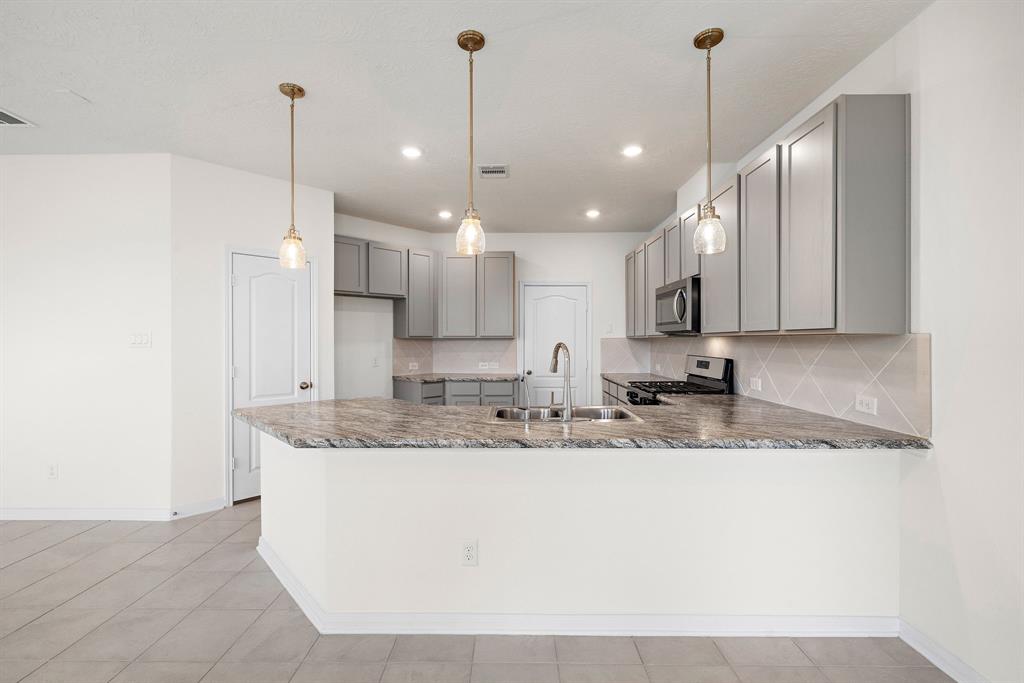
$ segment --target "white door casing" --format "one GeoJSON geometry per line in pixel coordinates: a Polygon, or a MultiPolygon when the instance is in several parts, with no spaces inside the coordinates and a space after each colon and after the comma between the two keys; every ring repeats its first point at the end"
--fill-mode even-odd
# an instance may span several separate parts
{"type": "Polygon", "coordinates": [[[561,404],[564,382],[564,353],[561,358],[558,372],[551,373],[549,367],[554,346],[560,341],[565,342],[571,353],[571,383],[574,405],[588,405],[590,386],[590,356],[591,348],[589,316],[589,286],[585,284],[564,284],[523,283],[521,287],[520,326],[521,372],[532,371],[528,381],[532,406],[549,405],[554,391],[554,403],[561,404]]]}
{"type": "MultiPolygon", "coordinates": [[[[231,256],[231,339],[232,409],[300,402],[312,400],[312,351],[313,335],[312,322],[311,269],[293,270],[282,268],[276,258],[234,252],[231,256]]],[[[232,417],[231,461],[232,469],[232,501],[258,496],[260,492],[259,441],[255,429],[232,417]]]]}

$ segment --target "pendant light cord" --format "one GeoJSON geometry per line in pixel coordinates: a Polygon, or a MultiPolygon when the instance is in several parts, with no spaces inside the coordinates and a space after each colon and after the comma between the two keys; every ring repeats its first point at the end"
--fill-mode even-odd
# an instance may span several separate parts
{"type": "Polygon", "coordinates": [[[474,66],[473,51],[469,50],[469,132],[468,139],[469,145],[468,168],[468,178],[467,182],[468,192],[468,213],[472,214],[474,210],[473,201],[473,176],[474,154],[474,107],[473,70],[474,66]]]}
{"type": "Polygon", "coordinates": [[[295,129],[294,122],[295,102],[294,97],[291,97],[290,112],[290,161],[291,183],[291,221],[290,228],[294,232],[295,222],[295,129]]]}
{"type": "Polygon", "coordinates": [[[711,149],[712,145],[711,112],[711,49],[708,48],[706,54],[706,104],[707,126],[706,130],[707,164],[707,197],[706,208],[709,215],[712,213],[712,172],[711,168],[712,160],[712,153],[711,149]]]}

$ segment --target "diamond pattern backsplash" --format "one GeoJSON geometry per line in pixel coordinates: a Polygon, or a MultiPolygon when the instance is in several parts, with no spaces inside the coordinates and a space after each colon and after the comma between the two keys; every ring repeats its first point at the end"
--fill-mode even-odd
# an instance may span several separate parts
{"type": "Polygon", "coordinates": [[[401,339],[395,338],[393,344],[393,374],[430,373],[459,373],[466,372],[515,373],[517,364],[517,348],[515,340],[498,339],[432,340],[401,339]],[[418,369],[410,371],[409,362],[418,363],[418,369]],[[480,367],[480,363],[487,363],[486,369],[480,367]]]}
{"type": "Polygon", "coordinates": [[[602,339],[602,372],[652,372],[674,378],[684,378],[686,354],[727,357],[734,359],[734,391],[745,395],[908,434],[931,436],[930,334],[904,335],[806,335],[731,337],[674,337],[646,340],[602,339]],[[877,415],[855,411],[855,402],[858,395],[876,399],[877,415]],[[649,347],[649,365],[644,364],[644,345],[649,347]]]}

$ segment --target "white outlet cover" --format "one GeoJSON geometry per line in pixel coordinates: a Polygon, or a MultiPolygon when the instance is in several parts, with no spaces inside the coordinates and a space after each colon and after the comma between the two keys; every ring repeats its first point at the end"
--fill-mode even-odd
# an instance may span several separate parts
{"type": "Polygon", "coordinates": [[[462,542],[460,550],[460,557],[462,566],[478,566],[479,562],[479,556],[478,543],[476,539],[470,539],[462,542]]]}
{"type": "Polygon", "coordinates": [[[749,381],[750,388],[755,391],[762,391],[762,382],[760,377],[751,377],[749,381]]]}
{"type": "Polygon", "coordinates": [[[409,365],[409,370],[418,370],[420,365],[416,362],[410,362],[409,365]]]}
{"type": "Polygon", "coordinates": [[[128,346],[131,348],[151,348],[152,344],[152,337],[150,332],[136,332],[128,335],[128,346]]]}
{"type": "Polygon", "coordinates": [[[486,362],[478,362],[478,368],[481,369],[487,369],[488,367],[488,363],[486,362]]]}
{"type": "Polygon", "coordinates": [[[877,398],[860,394],[857,394],[855,402],[855,409],[856,411],[872,415],[877,415],[877,398]]]}
{"type": "Polygon", "coordinates": [[[488,368],[491,369],[498,369],[499,367],[499,363],[497,362],[489,362],[488,364],[488,368]]]}

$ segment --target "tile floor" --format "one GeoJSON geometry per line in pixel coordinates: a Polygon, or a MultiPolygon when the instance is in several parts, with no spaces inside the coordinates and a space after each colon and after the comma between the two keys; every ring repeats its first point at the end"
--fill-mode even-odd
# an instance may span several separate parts
{"type": "Polygon", "coordinates": [[[258,500],[214,513],[167,522],[8,521],[0,523],[0,683],[199,683],[817,683],[935,683],[952,681],[899,639],[851,638],[735,638],[367,635],[359,636],[319,636],[256,553],[260,510],[258,500]]]}

